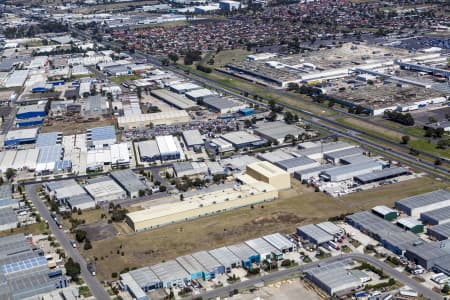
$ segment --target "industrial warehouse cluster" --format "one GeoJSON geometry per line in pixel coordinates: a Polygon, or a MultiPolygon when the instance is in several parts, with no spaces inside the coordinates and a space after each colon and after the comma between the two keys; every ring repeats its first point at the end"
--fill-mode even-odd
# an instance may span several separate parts
{"type": "Polygon", "coordinates": [[[294,90],[298,87],[297,84],[306,83],[312,88],[331,99],[336,103],[348,107],[361,106],[366,113],[375,116],[382,116],[385,111],[409,112],[431,106],[441,106],[448,102],[449,87],[442,78],[448,77],[450,73],[446,69],[447,56],[442,54],[439,48],[424,49],[422,53],[411,55],[408,51],[389,47],[354,42],[345,44],[322,51],[290,56],[279,56],[274,53],[261,53],[247,56],[245,60],[227,65],[227,69],[231,74],[248,77],[265,84],[273,85],[294,90]]]}
{"type": "MultiPolygon", "coordinates": [[[[276,264],[277,269],[280,262],[292,258],[300,264],[305,264],[305,258],[316,260],[324,253],[337,257],[342,253],[344,248],[350,248],[357,253],[362,250],[351,248],[353,241],[359,239],[358,235],[351,233],[344,223],[321,222],[323,223],[303,225],[297,228],[295,234],[287,235],[276,233],[222,248],[185,255],[159,264],[134,270],[120,275],[120,286],[137,299],[148,299],[148,293],[158,289],[176,289],[205,287],[207,281],[222,282],[229,278],[234,278],[234,269],[244,268],[250,275],[252,270],[262,268],[267,264],[276,264]],[[300,262],[294,253],[300,253],[300,262]],[[315,257],[309,253],[317,253],[315,257]]],[[[445,284],[445,278],[450,279],[450,247],[448,229],[445,237],[435,236],[434,228],[447,224],[449,216],[435,216],[442,225],[433,225],[437,220],[431,221],[430,216],[436,215],[440,208],[446,210],[450,202],[450,193],[444,189],[403,199],[396,202],[395,209],[384,206],[375,206],[371,212],[365,211],[349,215],[345,219],[346,223],[373,238],[392,254],[407,262],[409,270],[414,274],[418,270],[434,272],[432,280],[440,276],[439,284],[445,284]],[[427,235],[422,234],[426,225],[427,235]]],[[[365,286],[374,281],[379,283],[387,281],[386,274],[374,267],[370,268],[350,259],[344,259],[336,262],[326,263],[313,267],[306,267],[304,273],[305,279],[315,284],[330,296],[344,296],[355,292],[358,297],[364,296],[365,286]],[[365,271],[369,268],[370,272],[365,271]]],[[[404,288],[397,292],[401,295],[418,296],[417,292],[404,288]]],[[[371,244],[364,244],[366,249],[371,244]]],[[[375,290],[373,294],[380,293],[375,290]]]]}
{"type": "Polygon", "coordinates": [[[53,269],[49,269],[50,264],[42,250],[38,248],[32,243],[31,238],[18,234],[0,238],[0,276],[1,280],[0,287],[0,297],[3,299],[27,299],[37,295],[47,293],[68,286],[69,281],[64,275],[62,269],[53,267],[53,269]]]}
{"type": "Polygon", "coordinates": [[[287,237],[279,233],[269,235],[233,245],[207,251],[202,251],[187,255],[152,266],[138,269],[120,275],[120,284],[123,289],[128,291],[135,298],[141,300],[148,299],[147,292],[155,289],[187,286],[188,282],[200,280],[211,280],[219,276],[229,273],[235,268],[245,268],[250,270],[257,267],[265,261],[273,259],[276,261],[283,259],[284,253],[288,253],[296,250],[296,245],[287,237]]]}
{"type": "Polygon", "coordinates": [[[67,206],[70,210],[77,209],[91,209],[102,203],[128,198],[137,198],[144,192],[148,191],[150,187],[135,173],[128,169],[126,170],[117,170],[110,173],[110,176],[100,176],[90,179],[85,179],[85,184],[81,184],[73,179],[69,179],[57,181],[52,181],[44,183],[45,191],[59,203],[67,206]]]}

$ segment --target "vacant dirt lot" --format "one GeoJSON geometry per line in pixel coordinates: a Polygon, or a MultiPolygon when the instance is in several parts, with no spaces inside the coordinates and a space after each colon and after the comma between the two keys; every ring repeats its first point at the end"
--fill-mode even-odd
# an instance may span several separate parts
{"type": "Polygon", "coordinates": [[[106,118],[96,121],[86,122],[82,122],[52,121],[51,126],[43,126],[40,131],[42,133],[58,131],[63,133],[65,135],[71,135],[79,133],[85,133],[87,129],[96,127],[100,127],[114,124],[114,120],[111,118],[106,118]]]}
{"type": "Polygon", "coordinates": [[[111,272],[119,272],[124,269],[144,266],[153,264],[204,249],[210,249],[239,242],[273,232],[294,232],[296,227],[303,224],[319,222],[340,214],[354,212],[381,204],[392,206],[395,201],[405,197],[437,189],[446,187],[446,183],[436,181],[428,177],[423,177],[393,185],[385,186],[372,190],[349,195],[338,199],[332,198],[322,193],[316,193],[302,185],[297,181],[293,180],[294,188],[281,193],[281,199],[262,205],[258,205],[253,208],[244,208],[218,215],[199,219],[194,221],[169,226],[156,230],[118,236],[93,243],[93,249],[83,253],[85,257],[92,259],[97,256],[97,267],[99,279],[111,280],[111,272]],[[102,259],[106,262],[114,261],[114,264],[108,263],[102,263],[102,259]]]}

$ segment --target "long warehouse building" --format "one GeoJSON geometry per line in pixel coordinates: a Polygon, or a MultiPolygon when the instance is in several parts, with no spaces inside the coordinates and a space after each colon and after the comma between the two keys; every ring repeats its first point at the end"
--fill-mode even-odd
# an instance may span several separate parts
{"type": "Polygon", "coordinates": [[[439,209],[450,206],[450,192],[445,190],[438,190],[431,192],[427,193],[405,198],[396,202],[395,207],[400,210],[413,217],[419,218],[421,213],[423,213],[434,210],[439,209]]]}

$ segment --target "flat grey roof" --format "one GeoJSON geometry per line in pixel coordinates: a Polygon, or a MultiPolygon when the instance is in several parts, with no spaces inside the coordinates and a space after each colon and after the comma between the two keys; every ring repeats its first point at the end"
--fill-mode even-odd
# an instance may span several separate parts
{"type": "Polygon", "coordinates": [[[78,185],[78,183],[74,180],[76,179],[68,179],[64,180],[52,181],[44,183],[47,188],[51,191],[54,191],[59,189],[64,188],[71,186],[78,185]]]}
{"type": "Polygon", "coordinates": [[[244,131],[237,131],[233,132],[230,132],[225,134],[220,137],[233,144],[237,145],[257,142],[262,140],[257,136],[244,131]]]}
{"type": "Polygon", "coordinates": [[[329,143],[325,143],[321,145],[320,144],[316,146],[310,148],[302,149],[297,151],[298,154],[306,156],[319,153],[327,153],[335,151],[351,148],[357,147],[355,146],[345,142],[340,141],[329,143]]]}
{"type": "Polygon", "coordinates": [[[194,168],[191,162],[174,162],[172,166],[176,173],[178,174],[181,172],[189,171],[190,170],[194,170],[194,168]]]}
{"type": "Polygon", "coordinates": [[[403,174],[410,173],[410,171],[400,167],[389,167],[391,168],[386,168],[379,171],[375,171],[365,174],[357,176],[354,178],[362,182],[372,181],[376,181],[381,180],[387,177],[390,177],[399,176],[403,174]]]}
{"type": "Polygon", "coordinates": [[[437,234],[443,236],[448,238],[446,239],[450,239],[450,223],[447,223],[443,224],[437,225],[427,229],[427,232],[430,234],[437,234]]]}
{"type": "Polygon", "coordinates": [[[12,208],[8,207],[6,208],[4,208],[0,209],[0,225],[2,225],[14,223],[18,223],[18,218],[16,214],[12,208]]]}
{"type": "Polygon", "coordinates": [[[67,201],[71,207],[75,207],[79,206],[83,204],[89,203],[93,204],[94,207],[95,205],[95,201],[86,193],[79,195],[73,196],[66,200],[64,201],[67,201]]]}
{"type": "Polygon", "coordinates": [[[280,251],[284,251],[294,247],[294,244],[285,236],[279,233],[275,233],[269,235],[263,236],[263,239],[270,243],[272,245],[280,251]]]}
{"type": "Polygon", "coordinates": [[[299,231],[315,240],[318,244],[320,244],[333,240],[333,236],[326,232],[320,228],[313,224],[309,224],[297,228],[297,231],[299,231]]]}
{"type": "Polygon", "coordinates": [[[275,166],[276,165],[281,168],[286,170],[286,169],[313,164],[317,164],[318,162],[305,156],[301,157],[296,157],[281,161],[275,162],[275,166]]]}
{"type": "Polygon", "coordinates": [[[358,155],[343,157],[340,159],[342,163],[349,164],[355,164],[368,162],[375,161],[375,159],[361,154],[362,155],[358,155]]]}
{"type": "Polygon", "coordinates": [[[363,153],[363,150],[361,148],[357,147],[354,148],[346,149],[333,152],[329,153],[326,154],[327,157],[331,159],[339,159],[345,157],[351,156],[358,155],[363,153]]]}
{"type": "Polygon", "coordinates": [[[347,216],[347,220],[350,220],[358,224],[371,233],[377,235],[380,239],[385,241],[400,248],[401,249],[405,249],[414,243],[421,240],[414,234],[408,231],[405,231],[397,226],[367,211],[363,211],[347,216]]]}
{"type": "Polygon", "coordinates": [[[170,91],[165,89],[159,89],[157,90],[153,90],[152,89],[151,94],[167,102],[180,109],[187,109],[198,106],[197,105],[197,104],[191,100],[182,95],[170,91]]]}
{"type": "Polygon", "coordinates": [[[442,208],[426,212],[422,213],[421,214],[421,218],[426,217],[426,218],[436,220],[434,221],[440,222],[448,220],[450,221],[450,206],[449,206],[442,208]]]}
{"type": "Polygon", "coordinates": [[[160,280],[152,270],[148,267],[144,267],[142,268],[130,271],[129,273],[136,282],[140,287],[152,285],[156,283],[160,282],[160,280]]]}
{"type": "Polygon", "coordinates": [[[186,271],[177,261],[173,260],[169,260],[169,261],[152,266],[151,269],[161,281],[166,282],[174,281],[186,278],[188,278],[190,274],[189,275],[186,271]]]}
{"type": "Polygon", "coordinates": [[[257,156],[262,159],[273,163],[290,159],[295,157],[285,152],[280,149],[277,149],[277,150],[270,152],[263,153],[259,153],[257,156]]]}
{"type": "Polygon", "coordinates": [[[432,192],[431,192],[406,198],[405,198],[398,201],[396,202],[400,204],[411,209],[425,206],[440,202],[446,201],[450,200],[450,192],[449,192],[445,190],[437,190],[432,192]]]}
{"type": "Polygon", "coordinates": [[[216,260],[213,256],[206,251],[200,251],[198,252],[192,254],[192,255],[208,272],[212,272],[217,268],[222,266],[222,264],[216,260]]]}
{"type": "Polygon", "coordinates": [[[437,258],[446,257],[450,260],[450,240],[427,243],[423,243],[419,245],[415,246],[411,246],[407,248],[407,251],[412,253],[426,260],[437,259],[437,258]]]}
{"type": "Polygon", "coordinates": [[[246,260],[253,256],[257,255],[257,253],[254,249],[250,248],[247,244],[243,243],[239,243],[239,244],[232,245],[226,247],[238,257],[242,260],[246,260]]]}
{"type": "Polygon", "coordinates": [[[342,232],[343,230],[335,224],[329,221],[327,221],[320,223],[316,224],[316,226],[331,235],[336,235],[342,232]]]}
{"type": "Polygon", "coordinates": [[[297,174],[303,176],[307,174],[314,173],[326,170],[334,167],[333,165],[329,164],[324,164],[326,165],[322,165],[315,167],[302,170],[297,171],[296,170],[294,174],[297,174]]]}
{"type": "Polygon", "coordinates": [[[323,173],[331,177],[338,176],[344,174],[355,172],[355,171],[362,170],[374,167],[379,165],[381,164],[375,161],[369,161],[367,162],[359,163],[347,165],[340,166],[324,170],[323,173]]]}
{"type": "Polygon", "coordinates": [[[160,156],[160,153],[159,148],[156,141],[154,140],[150,140],[146,141],[143,141],[138,143],[138,147],[140,156],[143,157],[156,157],[160,156]]]}
{"type": "Polygon", "coordinates": [[[176,258],[176,261],[190,274],[194,274],[202,272],[205,272],[205,268],[192,256],[190,255],[187,255],[176,258]]]}
{"type": "Polygon", "coordinates": [[[257,127],[254,132],[261,135],[269,137],[276,140],[283,139],[289,134],[293,135],[295,137],[305,132],[305,130],[301,128],[294,125],[289,125],[284,122],[264,122],[255,124],[257,127]]]}
{"type": "Polygon", "coordinates": [[[281,252],[268,242],[262,238],[258,238],[250,240],[244,242],[258,253],[261,254],[273,253],[276,254],[280,254],[281,252]]]}
{"type": "Polygon", "coordinates": [[[337,263],[322,265],[319,267],[313,268],[306,271],[307,275],[322,283],[325,286],[332,290],[346,289],[350,286],[359,286],[361,283],[360,279],[344,268],[348,267],[352,263],[348,262],[339,262],[337,263]]]}
{"type": "Polygon", "coordinates": [[[123,169],[125,170],[120,170],[111,172],[110,174],[113,179],[123,188],[130,194],[131,193],[138,192],[141,190],[145,190],[149,188],[143,183],[143,182],[139,180],[138,176],[132,170],[128,169],[123,169]]]}
{"type": "Polygon", "coordinates": [[[24,252],[31,251],[30,245],[28,243],[25,239],[25,236],[22,234],[18,234],[16,235],[8,236],[1,238],[0,239],[0,258],[3,258],[10,255],[24,252]]]}
{"type": "Polygon", "coordinates": [[[235,255],[229,249],[225,247],[220,248],[212,250],[208,252],[222,264],[226,267],[236,263],[240,263],[240,259],[235,255]]]}
{"type": "Polygon", "coordinates": [[[208,105],[218,110],[230,108],[229,109],[236,107],[244,105],[243,104],[229,99],[218,96],[208,96],[203,99],[203,103],[208,105]]]}
{"type": "Polygon", "coordinates": [[[187,130],[182,132],[183,137],[185,142],[188,147],[196,145],[200,145],[204,144],[204,142],[199,130],[195,129],[193,130],[187,130]]]}

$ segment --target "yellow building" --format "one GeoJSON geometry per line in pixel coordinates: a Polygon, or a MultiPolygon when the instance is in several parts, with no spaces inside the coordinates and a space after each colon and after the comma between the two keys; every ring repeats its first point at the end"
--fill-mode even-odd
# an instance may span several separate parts
{"type": "Polygon", "coordinates": [[[247,165],[246,172],[249,175],[260,181],[267,183],[279,190],[291,188],[290,177],[289,173],[274,165],[266,161],[260,161],[247,165]]]}
{"type": "Polygon", "coordinates": [[[270,185],[251,178],[241,180],[243,185],[234,185],[227,186],[222,189],[208,192],[184,198],[184,200],[178,202],[159,205],[155,205],[143,210],[126,214],[126,221],[135,232],[139,231],[158,228],[167,225],[191,220],[202,217],[216,214],[242,207],[267,201],[271,201],[278,198],[278,191],[270,185]]]}

